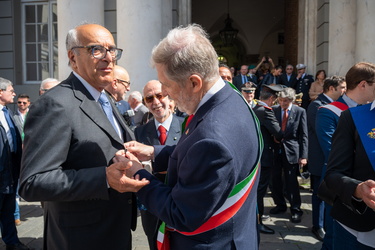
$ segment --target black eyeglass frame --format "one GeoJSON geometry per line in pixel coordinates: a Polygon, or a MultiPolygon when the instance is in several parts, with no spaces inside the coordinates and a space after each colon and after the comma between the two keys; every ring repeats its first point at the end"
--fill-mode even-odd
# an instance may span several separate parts
{"type": "Polygon", "coordinates": [[[118,47],[113,47],[108,49],[103,46],[99,45],[90,45],[88,46],[75,46],[70,49],[72,50],[78,48],[85,48],[91,50],[91,53],[94,58],[100,60],[105,58],[107,54],[108,51],[114,60],[116,60],[116,61],[120,59],[122,55],[123,49],[117,48],[118,47]],[[101,55],[102,56],[99,56],[95,54],[95,50],[96,50],[100,51],[101,55]],[[111,52],[111,51],[115,53],[114,57],[111,52]]]}

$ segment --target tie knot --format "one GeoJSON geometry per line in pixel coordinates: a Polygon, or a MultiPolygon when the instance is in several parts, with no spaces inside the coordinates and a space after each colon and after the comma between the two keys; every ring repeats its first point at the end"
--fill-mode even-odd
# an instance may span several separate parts
{"type": "Polygon", "coordinates": [[[107,105],[107,106],[109,105],[109,101],[105,93],[101,93],[100,98],[99,96],[99,101],[101,105],[107,105]]]}
{"type": "Polygon", "coordinates": [[[5,105],[2,109],[3,111],[7,112],[7,109],[5,105]]]}
{"type": "Polygon", "coordinates": [[[286,108],[285,107],[284,112],[287,112],[288,110],[288,108],[286,108]]]}
{"type": "Polygon", "coordinates": [[[158,130],[162,135],[162,133],[166,133],[167,130],[166,129],[164,126],[160,125],[158,128],[158,130]]]}

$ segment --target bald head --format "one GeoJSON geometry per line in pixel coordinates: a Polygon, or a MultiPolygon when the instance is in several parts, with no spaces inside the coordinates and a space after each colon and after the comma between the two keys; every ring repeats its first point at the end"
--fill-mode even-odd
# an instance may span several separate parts
{"type": "Polygon", "coordinates": [[[114,78],[113,83],[105,87],[105,88],[113,97],[117,102],[123,100],[126,93],[126,92],[130,91],[130,78],[128,73],[126,69],[120,66],[116,65],[115,64],[114,71],[114,78]]]}
{"type": "Polygon", "coordinates": [[[169,97],[165,96],[163,96],[162,91],[162,86],[160,82],[156,80],[150,80],[145,86],[143,90],[143,95],[145,98],[145,103],[150,112],[151,112],[156,120],[161,123],[165,121],[169,116],[171,114],[169,97]]]}

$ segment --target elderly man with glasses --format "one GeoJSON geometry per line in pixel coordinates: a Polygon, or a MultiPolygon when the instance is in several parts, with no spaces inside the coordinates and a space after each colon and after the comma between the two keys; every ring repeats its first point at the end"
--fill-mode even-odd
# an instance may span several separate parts
{"type": "Polygon", "coordinates": [[[29,201],[44,201],[44,249],[117,249],[131,249],[131,229],[135,229],[137,214],[134,193],[140,186],[148,185],[148,181],[137,181],[126,177],[109,175],[115,168],[119,168],[124,163],[113,163],[113,158],[118,150],[124,148],[123,143],[135,138],[132,131],[127,127],[122,117],[104,89],[114,81],[114,69],[116,61],[121,58],[122,50],[116,47],[112,34],[105,27],[95,24],[83,24],[69,31],[66,40],[67,53],[70,65],[73,71],[67,79],[41,96],[31,107],[24,128],[25,135],[19,195],[29,201]],[[125,192],[119,193],[112,188],[121,182],[127,186],[125,192]]]}

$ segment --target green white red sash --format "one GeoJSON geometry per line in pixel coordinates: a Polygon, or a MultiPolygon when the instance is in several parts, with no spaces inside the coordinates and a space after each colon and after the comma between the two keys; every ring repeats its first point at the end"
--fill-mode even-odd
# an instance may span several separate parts
{"type": "Polygon", "coordinates": [[[329,104],[325,105],[319,108],[324,108],[330,110],[334,113],[339,117],[340,117],[341,113],[349,108],[347,105],[341,102],[337,101],[336,101],[329,104]]]}
{"type": "Polygon", "coordinates": [[[167,236],[168,231],[172,231],[177,232],[184,235],[189,236],[200,234],[211,230],[225,223],[237,213],[240,209],[246,200],[252,189],[259,172],[260,160],[260,156],[263,149],[263,143],[262,136],[260,132],[260,127],[258,119],[247,102],[243,97],[241,93],[239,93],[233,85],[229,83],[232,88],[241,96],[248,107],[250,112],[254,118],[255,122],[258,132],[258,139],[260,147],[258,154],[258,161],[256,165],[253,169],[251,173],[242,181],[235,185],[233,189],[222,206],[204,223],[197,229],[192,232],[184,232],[168,227],[163,221],[159,229],[157,240],[157,246],[158,250],[170,250],[169,239],[167,236]]]}

